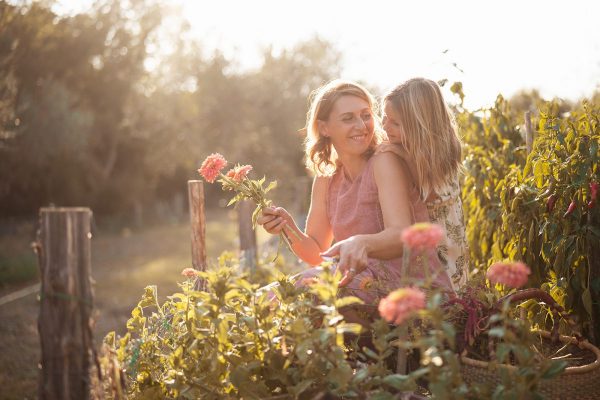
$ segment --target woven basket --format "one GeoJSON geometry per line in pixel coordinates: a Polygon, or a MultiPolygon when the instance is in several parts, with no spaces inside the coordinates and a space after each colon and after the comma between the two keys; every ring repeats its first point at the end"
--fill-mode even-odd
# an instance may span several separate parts
{"type": "MultiPolygon", "coordinates": [[[[550,296],[537,289],[529,289],[517,294],[514,299],[508,298],[508,300],[522,300],[526,298],[536,298],[540,295],[544,297],[543,300],[553,309],[554,319],[553,333],[546,331],[537,331],[542,337],[551,340],[558,340],[564,344],[574,344],[595,354],[595,360],[587,365],[567,367],[563,373],[553,378],[541,381],[538,391],[548,399],[565,400],[600,400],[600,349],[589,342],[576,333],[575,337],[558,335],[558,314],[565,312],[550,296]]],[[[495,364],[495,367],[489,362],[472,359],[463,354],[461,358],[461,370],[463,378],[467,383],[485,383],[497,385],[501,382],[500,373],[496,368],[502,368],[515,371],[517,367],[505,364],[495,364]]],[[[568,321],[573,326],[573,321],[568,321]]]]}

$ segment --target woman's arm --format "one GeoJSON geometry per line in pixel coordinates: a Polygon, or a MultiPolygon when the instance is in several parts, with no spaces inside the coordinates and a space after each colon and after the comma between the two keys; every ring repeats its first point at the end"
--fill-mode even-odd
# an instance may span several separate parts
{"type": "MultiPolygon", "coordinates": [[[[411,207],[409,194],[410,186],[410,181],[403,164],[399,157],[389,152],[375,154],[374,165],[374,176],[378,190],[378,194],[384,222],[384,230],[375,234],[368,234],[356,235],[337,243],[321,255],[328,256],[334,256],[339,255],[339,269],[344,273],[353,269],[359,274],[367,265],[368,258],[390,259],[402,256],[402,243],[400,238],[402,230],[411,225],[411,207]]],[[[344,274],[344,279],[340,282],[340,286],[347,284],[352,278],[352,274],[344,274]]]]}
{"type": "Polygon", "coordinates": [[[258,218],[257,223],[263,226],[267,232],[274,234],[278,234],[283,231],[289,239],[292,249],[296,255],[304,261],[312,265],[317,265],[321,263],[322,259],[320,255],[322,251],[330,246],[333,239],[333,235],[326,211],[327,187],[327,178],[321,177],[316,177],[313,182],[311,197],[311,204],[307,218],[306,229],[305,233],[301,231],[289,213],[284,209],[280,207],[275,208],[271,207],[264,209],[261,217],[258,218]]]}

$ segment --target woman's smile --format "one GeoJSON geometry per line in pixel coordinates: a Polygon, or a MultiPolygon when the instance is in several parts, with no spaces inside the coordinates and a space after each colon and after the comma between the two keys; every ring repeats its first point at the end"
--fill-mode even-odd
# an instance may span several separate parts
{"type": "Polygon", "coordinates": [[[353,139],[354,141],[361,142],[362,142],[366,140],[368,136],[369,135],[365,133],[361,133],[363,134],[354,135],[349,138],[353,139]]]}

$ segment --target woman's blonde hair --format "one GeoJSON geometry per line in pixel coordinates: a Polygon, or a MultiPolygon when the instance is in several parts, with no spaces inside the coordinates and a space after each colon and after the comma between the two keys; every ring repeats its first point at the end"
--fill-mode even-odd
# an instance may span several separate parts
{"type": "Polygon", "coordinates": [[[399,115],[399,123],[404,133],[401,137],[401,141],[410,158],[407,162],[412,164],[415,174],[414,178],[423,201],[433,192],[438,194],[445,185],[450,184],[458,172],[461,164],[461,145],[453,115],[444,101],[440,88],[437,83],[431,80],[422,78],[413,78],[396,87],[384,97],[384,106],[389,102],[399,115]]]}
{"type": "Polygon", "coordinates": [[[356,83],[337,79],[330,82],[313,91],[309,98],[311,104],[307,113],[305,148],[306,167],[317,175],[331,175],[338,168],[337,154],[329,138],[319,134],[318,121],[327,121],[337,100],[343,96],[354,96],[366,101],[371,109],[375,123],[375,133],[369,147],[363,156],[368,157],[373,154],[376,146],[382,141],[383,131],[375,109],[377,105],[372,95],[362,86],[356,83]]]}

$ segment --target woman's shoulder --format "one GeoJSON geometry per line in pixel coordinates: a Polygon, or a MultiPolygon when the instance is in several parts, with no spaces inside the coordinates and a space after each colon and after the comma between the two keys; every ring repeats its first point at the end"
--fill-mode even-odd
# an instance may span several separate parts
{"type": "Polygon", "coordinates": [[[329,185],[335,174],[333,175],[319,175],[314,177],[313,180],[313,187],[326,187],[329,185]]]}

